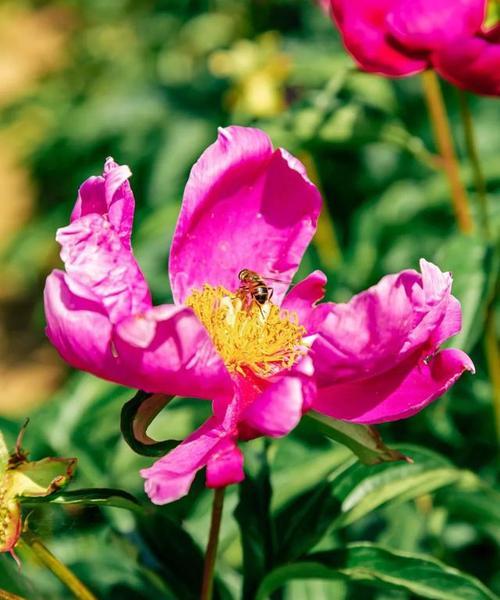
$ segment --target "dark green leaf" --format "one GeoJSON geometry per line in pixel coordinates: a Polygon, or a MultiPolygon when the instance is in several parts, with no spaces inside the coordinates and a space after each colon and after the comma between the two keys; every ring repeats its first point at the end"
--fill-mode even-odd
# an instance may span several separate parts
{"type": "Polygon", "coordinates": [[[243,550],[243,570],[244,574],[243,591],[243,600],[252,600],[259,583],[274,564],[275,545],[274,536],[274,527],[270,513],[271,496],[272,492],[269,476],[269,466],[267,460],[267,440],[258,440],[259,449],[246,453],[246,477],[239,487],[239,502],[234,513],[239,525],[243,550]]]}
{"type": "Polygon", "coordinates": [[[139,390],[132,400],[123,405],[121,416],[121,430],[124,438],[127,443],[136,453],[147,456],[162,456],[178,444],[179,440],[167,440],[160,442],[155,441],[147,435],[147,429],[156,416],[174,397],[160,394],[149,394],[139,390]]]}
{"type": "Polygon", "coordinates": [[[51,503],[67,505],[71,504],[89,506],[104,506],[121,508],[133,511],[142,511],[142,508],[138,500],[131,494],[123,490],[107,488],[90,488],[71,491],[53,493],[49,496],[42,498],[35,498],[23,501],[25,506],[49,502],[51,503]]]}
{"type": "Polygon", "coordinates": [[[278,562],[282,563],[293,560],[301,556],[311,549],[324,535],[340,511],[340,502],[332,493],[331,484],[326,482],[296,497],[276,515],[277,557],[278,562]]]}
{"type": "MultiPolygon", "coordinates": [[[[201,588],[204,558],[202,551],[182,526],[164,514],[159,513],[161,509],[152,509],[149,513],[138,520],[138,526],[147,549],[144,555],[144,563],[153,568],[157,573],[176,594],[176,598],[181,598],[185,600],[198,600],[201,588]]],[[[221,581],[216,578],[214,585],[214,600],[220,600],[228,597],[228,593],[221,581]]]]}
{"type": "Polygon", "coordinates": [[[413,458],[414,462],[384,463],[368,466],[355,462],[334,472],[327,481],[297,496],[278,512],[276,519],[278,550],[277,556],[279,563],[295,559],[309,550],[320,541],[331,527],[342,528],[360,519],[379,507],[390,502],[402,502],[456,482],[465,477],[473,476],[452,466],[447,460],[429,451],[413,447],[403,449],[413,458]]]}
{"type": "Polygon", "coordinates": [[[295,579],[313,578],[336,579],[341,578],[377,587],[403,590],[419,597],[437,600],[492,600],[496,597],[480,582],[474,578],[442,563],[429,556],[392,551],[379,546],[367,543],[354,543],[344,548],[311,554],[301,561],[275,569],[262,581],[256,596],[256,600],[265,600],[271,593],[284,585],[289,581],[295,579]]]}

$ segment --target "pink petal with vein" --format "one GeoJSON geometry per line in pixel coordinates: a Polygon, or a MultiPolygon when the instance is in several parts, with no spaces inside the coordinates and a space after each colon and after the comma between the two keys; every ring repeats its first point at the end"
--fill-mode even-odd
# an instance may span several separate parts
{"type": "Polygon", "coordinates": [[[45,312],[47,323],[46,334],[66,362],[73,366],[109,380],[121,382],[123,375],[123,364],[112,355],[112,327],[105,309],[101,303],[77,296],[73,293],[68,285],[68,276],[61,271],[55,270],[47,277],[44,293],[45,312]]]}
{"type": "Polygon", "coordinates": [[[328,387],[333,379],[337,382],[371,377],[389,370],[417,348],[427,348],[428,352],[433,351],[442,340],[444,335],[455,333],[459,324],[459,316],[455,299],[451,295],[451,277],[426,261],[421,261],[422,274],[409,270],[382,278],[378,284],[355,296],[347,304],[330,304],[320,306],[321,319],[317,324],[318,337],[314,343],[312,351],[319,387],[328,387]]]}
{"type": "Polygon", "coordinates": [[[357,381],[334,384],[319,390],[318,395],[313,404],[314,409],[337,419],[359,423],[371,424],[408,418],[421,410],[451,387],[465,370],[474,372],[474,367],[470,359],[464,352],[454,349],[446,349],[425,361],[412,356],[389,371],[378,376],[357,381]]]}
{"type": "Polygon", "coordinates": [[[287,294],[282,304],[282,308],[297,314],[299,323],[305,327],[308,333],[313,333],[315,330],[313,323],[313,314],[317,309],[316,304],[325,296],[325,288],[327,281],[326,275],[317,269],[304,279],[296,284],[287,294]]]}
{"type": "Polygon", "coordinates": [[[157,306],[143,316],[134,316],[117,326],[114,341],[115,349],[126,371],[138,374],[135,387],[151,392],[208,399],[230,398],[233,392],[233,387],[230,377],[207,332],[190,309],[172,305],[157,306]]]}
{"type": "Polygon", "coordinates": [[[54,271],[47,279],[44,295],[48,337],[64,359],[74,367],[119,384],[151,392],[163,393],[210,399],[232,395],[232,384],[225,368],[205,330],[189,309],[175,306],[164,306],[156,307],[141,317],[131,317],[114,328],[102,303],[75,294],[68,282],[71,277],[60,271],[54,271]]]}
{"type": "Polygon", "coordinates": [[[274,286],[274,301],[279,303],[314,233],[321,204],[319,192],[306,176],[304,168],[299,161],[281,149],[274,150],[270,140],[264,132],[256,129],[233,126],[219,130],[218,140],[204,152],[191,171],[170,252],[170,278],[175,301],[181,304],[194,288],[201,289],[204,283],[223,286],[232,291],[238,286],[237,274],[243,267],[255,270],[263,276],[280,280],[274,286]]]}
{"type": "Polygon", "coordinates": [[[132,175],[128,165],[119,165],[109,158],[105,162],[103,176],[91,177],[81,186],[77,200],[71,216],[71,222],[88,214],[99,214],[103,216],[107,215],[111,224],[120,237],[124,246],[130,249],[130,238],[132,229],[135,206],[134,197],[127,179],[132,175]]]}
{"type": "Polygon", "coordinates": [[[66,271],[70,276],[70,280],[75,282],[79,287],[74,289],[75,293],[82,293],[82,288],[90,291],[92,299],[100,299],[108,312],[112,322],[117,322],[124,317],[147,310],[151,307],[151,298],[147,284],[129,247],[123,245],[119,234],[107,217],[92,212],[74,220],[70,225],[58,230],[56,238],[61,245],[61,257],[65,264],[66,271]]]}
{"type": "Polygon", "coordinates": [[[164,504],[174,501],[187,494],[197,472],[206,465],[210,457],[224,440],[225,433],[214,417],[210,418],[198,429],[185,439],[182,443],[156,462],[149,468],[141,470],[141,474],[146,480],[145,486],[146,492],[155,504],[164,504]]]}

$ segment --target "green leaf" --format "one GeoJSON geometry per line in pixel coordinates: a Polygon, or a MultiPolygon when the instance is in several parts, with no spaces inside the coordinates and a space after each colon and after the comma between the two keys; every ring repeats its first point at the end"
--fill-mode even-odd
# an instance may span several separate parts
{"type": "Polygon", "coordinates": [[[451,340],[450,345],[469,351],[477,341],[484,327],[486,309],[489,303],[499,268],[499,257],[493,246],[487,244],[481,239],[462,234],[456,234],[448,239],[446,243],[440,248],[436,260],[442,270],[450,271],[453,276],[452,294],[460,301],[462,309],[462,325],[460,333],[451,340]]]}
{"type": "MultiPolygon", "coordinates": [[[[153,509],[138,519],[138,528],[149,551],[155,559],[153,566],[159,575],[175,593],[175,598],[181,598],[185,600],[198,600],[201,588],[204,558],[201,550],[182,526],[159,511],[163,509],[153,509]]],[[[227,591],[217,576],[214,582],[214,600],[227,598],[227,591]]],[[[152,561],[150,556],[147,563],[150,567],[152,561]]]]}
{"type": "Polygon", "coordinates": [[[57,492],[47,497],[27,500],[22,503],[25,505],[32,505],[46,502],[67,505],[102,506],[122,508],[136,512],[142,511],[142,507],[138,500],[131,494],[123,490],[108,488],[90,488],[64,492],[57,492]]]}
{"type": "Polygon", "coordinates": [[[235,510],[234,514],[239,526],[243,551],[243,571],[244,575],[243,588],[243,600],[250,600],[254,598],[258,584],[274,564],[274,525],[271,519],[270,511],[272,488],[271,490],[269,467],[267,459],[268,440],[259,440],[257,444],[259,449],[255,451],[247,450],[245,457],[245,478],[239,486],[239,502],[235,510]]]}
{"type": "Polygon", "coordinates": [[[311,431],[310,422],[314,425],[314,421],[302,419],[293,436],[281,440],[273,447],[276,451],[272,458],[271,480],[273,489],[272,506],[273,510],[280,510],[296,496],[308,491],[319,481],[324,481],[335,470],[348,461],[351,457],[350,449],[340,444],[332,444],[327,438],[323,439],[317,435],[316,431],[311,431]],[[296,434],[305,436],[302,440],[296,438],[296,434]],[[296,477],[299,472],[301,477],[296,477]]]}
{"type": "Polygon", "coordinates": [[[142,391],[138,391],[134,398],[124,405],[121,412],[121,430],[124,438],[128,445],[138,454],[146,456],[162,456],[181,442],[177,440],[167,440],[160,442],[155,441],[147,435],[147,429],[156,416],[174,397],[160,394],[150,394],[142,391]]]}
{"type": "Polygon", "coordinates": [[[500,19],[500,3],[496,0],[490,1],[487,4],[487,13],[486,20],[484,26],[488,29],[495,26],[499,23],[500,19]]]}
{"type": "Polygon", "coordinates": [[[339,578],[380,588],[403,590],[419,597],[437,600],[492,600],[496,597],[477,579],[437,561],[430,556],[394,551],[369,543],[353,543],[344,548],[314,553],[295,563],[278,568],[265,577],[260,586],[256,595],[256,600],[265,600],[274,591],[285,585],[289,581],[295,579],[335,579],[339,578]]]}
{"type": "Polygon", "coordinates": [[[409,458],[400,452],[389,448],[385,445],[380,435],[374,427],[341,421],[313,411],[310,411],[304,418],[314,422],[316,429],[329,438],[341,443],[348,447],[364,464],[372,465],[384,462],[404,461],[411,462],[409,458]]]}
{"type": "Polygon", "coordinates": [[[402,502],[451,484],[474,476],[453,466],[445,459],[427,450],[411,447],[405,449],[414,460],[410,463],[385,463],[367,466],[356,461],[339,468],[323,483],[295,497],[276,514],[276,527],[278,547],[276,560],[280,563],[296,559],[308,551],[323,538],[330,528],[340,529],[356,521],[389,502],[402,502]]]}
{"type": "Polygon", "coordinates": [[[295,559],[309,551],[324,535],[333,521],[340,511],[340,501],[332,494],[331,483],[325,482],[296,497],[276,515],[276,535],[278,544],[277,559],[279,563],[287,562],[295,559]]]}
{"type": "Polygon", "coordinates": [[[341,503],[341,514],[333,524],[337,528],[345,526],[363,517],[382,505],[392,501],[406,501],[459,481],[472,475],[455,467],[442,457],[430,451],[417,447],[408,446],[402,449],[413,460],[412,464],[404,463],[384,463],[372,466],[366,466],[359,463],[352,464],[340,473],[332,476],[332,492],[341,503]]]}
{"type": "Polygon", "coordinates": [[[436,498],[436,502],[447,509],[449,516],[472,523],[477,527],[482,527],[488,534],[496,534],[500,540],[500,493],[496,490],[483,485],[470,489],[446,489],[441,491],[436,498]]]}

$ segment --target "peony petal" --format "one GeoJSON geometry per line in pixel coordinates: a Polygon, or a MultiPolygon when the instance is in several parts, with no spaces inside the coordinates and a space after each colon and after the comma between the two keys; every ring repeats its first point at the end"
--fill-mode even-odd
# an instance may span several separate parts
{"type": "Polygon", "coordinates": [[[462,315],[460,302],[454,297],[451,295],[446,305],[446,311],[441,321],[432,334],[430,341],[430,346],[437,348],[445,341],[460,332],[462,324],[462,315]]]}
{"type": "Polygon", "coordinates": [[[109,158],[105,161],[103,177],[91,177],[81,186],[77,200],[71,216],[71,222],[89,214],[98,214],[102,216],[106,216],[126,248],[130,249],[130,242],[135,206],[134,197],[127,179],[132,175],[128,165],[119,165],[109,158]]]}
{"type": "Polygon", "coordinates": [[[206,465],[210,457],[224,441],[226,433],[216,419],[212,417],[206,421],[203,425],[189,436],[178,446],[156,462],[150,468],[144,469],[139,473],[146,479],[145,488],[148,495],[155,504],[164,504],[174,501],[187,494],[197,472],[206,465]]]}
{"type": "Polygon", "coordinates": [[[123,324],[117,325],[114,341],[115,350],[126,371],[134,374],[136,385],[132,386],[148,392],[202,398],[212,400],[218,398],[228,399],[233,395],[233,387],[230,377],[207,332],[189,308],[173,306],[159,306],[140,317],[132,317],[123,324]]]}
{"type": "Polygon", "coordinates": [[[442,77],[458,87],[478,94],[496,96],[500,96],[500,42],[493,37],[481,36],[458,39],[452,46],[445,47],[434,53],[432,58],[435,69],[442,77]]]}
{"type": "Polygon", "coordinates": [[[479,31],[485,17],[486,5],[486,0],[397,0],[386,19],[390,33],[405,50],[412,52],[429,52],[445,46],[454,45],[457,38],[474,34],[479,31]]]}
{"type": "Polygon", "coordinates": [[[201,289],[204,283],[224,286],[233,292],[238,286],[237,276],[242,267],[257,271],[261,276],[280,280],[273,286],[275,300],[279,302],[288,286],[314,233],[321,204],[319,192],[307,178],[303,167],[297,160],[282,150],[273,150],[270,140],[266,134],[256,129],[240,127],[220,129],[217,141],[204,152],[191,171],[170,252],[170,276],[175,302],[182,303],[193,289],[201,289]]]}
{"type": "Polygon", "coordinates": [[[417,413],[451,387],[465,370],[474,372],[474,367],[470,359],[464,352],[454,349],[446,349],[425,360],[412,356],[392,369],[379,376],[350,383],[348,382],[330,386],[319,390],[313,405],[314,409],[334,418],[364,424],[374,424],[406,418],[417,413]]]}
{"type": "Polygon", "coordinates": [[[45,291],[45,308],[47,323],[47,335],[64,360],[74,367],[111,381],[130,387],[152,392],[203,398],[223,397],[232,395],[231,381],[205,330],[189,309],[172,306],[155,307],[144,317],[136,317],[136,323],[127,321],[114,329],[102,304],[74,294],[68,282],[69,276],[60,271],[54,271],[47,279],[45,291]],[[148,328],[144,328],[144,321],[148,322],[148,328]],[[154,330],[153,336],[149,330],[152,326],[154,330]]]}
{"type": "Polygon", "coordinates": [[[298,315],[299,323],[305,327],[308,333],[312,333],[313,321],[312,314],[316,309],[316,303],[323,299],[325,292],[325,288],[327,281],[326,275],[320,271],[316,270],[294,286],[287,294],[282,304],[282,308],[298,315]]]}
{"type": "Polygon", "coordinates": [[[312,355],[315,363],[318,383],[321,387],[329,384],[333,378],[338,381],[368,377],[372,374],[386,370],[393,363],[414,326],[414,311],[409,297],[413,285],[419,282],[419,275],[413,271],[404,271],[398,275],[387,275],[378,284],[355,296],[347,304],[330,304],[321,306],[322,321],[317,326],[318,336],[312,348],[312,355]]]}
{"type": "Polygon", "coordinates": [[[314,317],[314,329],[318,334],[312,350],[319,387],[327,387],[333,378],[337,381],[368,378],[388,370],[418,348],[425,348],[429,354],[443,341],[443,335],[449,331],[455,333],[457,322],[457,306],[451,294],[451,277],[426,261],[421,261],[422,274],[409,270],[382,278],[378,284],[355,296],[346,304],[329,304],[318,307],[318,315],[314,317]]]}
{"type": "Polygon", "coordinates": [[[106,215],[108,208],[106,203],[105,188],[105,181],[103,176],[92,176],[85,181],[80,187],[77,199],[70,218],[70,223],[88,214],[95,214],[106,215]]]}
{"type": "Polygon", "coordinates": [[[263,435],[274,437],[280,437],[287,434],[298,425],[302,415],[313,403],[316,391],[312,378],[314,373],[313,363],[310,357],[306,357],[296,365],[292,371],[276,377],[276,381],[267,386],[265,390],[243,411],[240,421],[243,433],[248,437],[248,428],[263,435]]]}
{"type": "Polygon", "coordinates": [[[206,473],[207,487],[212,488],[218,488],[241,482],[244,478],[243,464],[244,460],[243,454],[232,438],[224,438],[220,443],[210,457],[207,463],[207,469],[206,473]]]}
{"type": "Polygon", "coordinates": [[[107,311],[112,322],[116,323],[125,317],[148,310],[151,306],[151,298],[147,284],[130,249],[124,246],[117,232],[105,217],[92,213],[75,220],[68,226],[58,230],[56,238],[61,245],[61,256],[70,278],[80,288],[72,290],[76,293],[81,293],[81,288],[91,291],[90,299],[99,299],[107,311]]]}
{"type": "Polygon", "coordinates": [[[332,14],[341,33],[344,45],[362,70],[395,77],[411,75],[423,71],[428,65],[427,58],[405,53],[403,49],[392,43],[388,36],[387,16],[397,5],[400,0],[379,0],[375,2],[371,0],[331,0],[332,14]]]}
{"type": "Polygon", "coordinates": [[[451,294],[452,278],[449,272],[443,273],[438,267],[422,258],[420,264],[422,275],[420,282],[412,286],[409,294],[409,298],[414,314],[413,323],[414,327],[401,349],[402,354],[408,352],[434,338],[432,334],[439,326],[446,314],[452,297],[451,294]]]}
{"type": "Polygon", "coordinates": [[[68,284],[69,277],[63,272],[56,270],[47,277],[44,294],[45,310],[47,325],[47,336],[65,361],[76,368],[84,370],[103,378],[121,383],[124,370],[120,360],[114,357],[112,351],[112,326],[102,304],[75,295],[71,290],[68,284]]]}

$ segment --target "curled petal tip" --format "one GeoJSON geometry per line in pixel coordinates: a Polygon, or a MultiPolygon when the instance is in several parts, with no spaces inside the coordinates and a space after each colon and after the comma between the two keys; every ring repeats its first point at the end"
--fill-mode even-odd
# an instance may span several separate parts
{"type": "Polygon", "coordinates": [[[476,369],[474,364],[473,362],[468,355],[464,354],[464,358],[463,363],[464,370],[468,371],[472,374],[476,374],[476,369]]]}
{"type": "Polygon", "coordinates": [[[105,160],[104,167],[104,171],[105,173],[110,171],[111,169],[116,167],[118,166],[113,157],[112,156],[108,156],[105,160]]]}
{"type": "Polygon", "coordinates": [[[232,135],[229,129],[229,128],[218,127],[217,130],[220,138],[221,138],[226,141],[231,141],[232,137],[232,135]]]}

